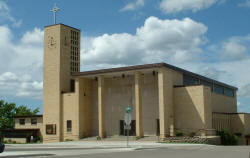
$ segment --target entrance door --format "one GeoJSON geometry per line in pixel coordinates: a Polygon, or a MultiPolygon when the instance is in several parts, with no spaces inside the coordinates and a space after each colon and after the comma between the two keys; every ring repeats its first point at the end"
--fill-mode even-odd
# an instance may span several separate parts
{"type": "Polygon", "coordinates": [[[124,120],[120,120],[120,135],[124,135],[124,120]]]}
{"type": "Polygon", "coordinates": [[[129,133],[130,136],[136,136],[136,122],[137,121],[133,120],[131,122],[131,129],[129,133]]]}

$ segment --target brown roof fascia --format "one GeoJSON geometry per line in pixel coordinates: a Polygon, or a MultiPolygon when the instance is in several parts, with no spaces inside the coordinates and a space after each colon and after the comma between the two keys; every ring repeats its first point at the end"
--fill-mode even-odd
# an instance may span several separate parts
{"type": "Polygon", "coordinates": [[[143,69],[157,68],[164,67],[181,72],[184,74],[192,76],[197,78],[200,79],[217,84],[236,90],[239,88],[220,82],[212,79],[211,79],[195,73],[185,70],[181,68],[176,67],[172,65],[164,63],[157,63],[153,64],[137,65],[133,66],[121,67],[116,68],[104,69],[90,71],[80,72],[76,72],[72,73],[72,76],[78,77],[79,76],[93,75],[106,73],[110,73],[124,71],[140,70],[143,69]]]}
{"type": "Polygon", "coordinates": [[[143,69],[158,68],[164,66],[162,63],[155,63],[157,64],[153,64],[139,65],[131,66],[123,67],[113,68],[107,69],[103,69],[90,71],[80,72],[75,72],[71,74],[74,76],[78,76],[93,75],[97,74],[110,73],[124,71],[140,70],[143,69]]]}
{"type": "Polygon", "coordinates": [[[22,115],[18,116],[14,116],[14,118],[32,118],[39,117],[43,117],[43,115],[26,115],[20,116],[22,115]]]}

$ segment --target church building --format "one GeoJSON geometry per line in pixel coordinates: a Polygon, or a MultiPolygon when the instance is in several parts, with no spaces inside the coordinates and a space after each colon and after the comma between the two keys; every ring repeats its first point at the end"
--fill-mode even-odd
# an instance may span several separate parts
{"type": "Polygon", "coordinates": [[[215,136],[217,131],[227,128],[234,133],[241,133],[242,141],[247,142],[250,131],[246,126],[249,126],[250,118],[249,114],[237,114],[237,88],[229,85],[188,71],[165,63],[158,63],[115,68],[97,70],[80,72],[80,54],[81,34],[80,30],[63,24],[56,24],[44,27],[44,53],[43,108],[43,136],[44,142],[55,142],[69,140],[78,140],[86,137],[99,136],[101,139],[106,137],[124,135],[124,117],[127,106],[131,106],[132,110],[131,129],[129,134],[141,138],[145,136],[155,136],[159,135],[161,139],[168,137],[174,136],[177,130],[182,132],[186,135],[193,133],[198,136],[215,136]]]}

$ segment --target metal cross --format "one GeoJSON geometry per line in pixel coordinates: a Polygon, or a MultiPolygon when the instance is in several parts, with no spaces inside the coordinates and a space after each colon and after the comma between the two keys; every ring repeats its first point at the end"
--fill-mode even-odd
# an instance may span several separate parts
{"type": "Polygon", "coordinates": [[[56,24],[56,13],[61,9],[57,7],[55,2],[53,9],[51,10],[50,11],[54,13],[54,24],[56,24]]]}

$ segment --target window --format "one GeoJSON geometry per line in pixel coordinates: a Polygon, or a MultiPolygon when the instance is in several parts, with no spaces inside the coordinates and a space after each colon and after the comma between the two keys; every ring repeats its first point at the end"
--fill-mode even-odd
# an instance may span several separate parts
{"type": "Polygon", "coordinates": [[[210,82],[202,80],[200,80],[200,84],[207,86],[211,88],[211,91],[213,91],[213,84],[210,82]]]}
{"type": "Polygon", "coordinates": [[[199,80],[196,78],[190,76],[184,75],[183,78],[184,85],[188,85],[186,86],[191,85],[198,85],[199,84],[199,80]]]}
{"type": "Polygon", "coordinates": [[[224,94],[224,88],[223,87],[218,85],[214,85],[214,92],[220,94],[224,94]]]}
{"type": "Polygon", "coordinates": [[[234,90],[228,88],[224,88],[224,94],[227,96],[234,97],[234,90]]]}
{"type": "Polygon", "coordinates": [[[47,124],[46,127],[46,134],[51,135],[55,135],[56,133],[56,124],[47,124]]]}
{"type": "Polygon", "coordinates": [[[72,121],[71,120],[67,120],[67,132],[71,132],[72,130],[72,121]]]}
{"type": "Polygon", "coordinates": [[[19,124],[21,125],[25,125],[25,119],[19,119],[19,124]]]}
{"type": "Polygon", "coordinates": [[[37,123],[37,119],[35,118],[31,118],[31,123],[32,125],[36,125],[37,123]]]}
{"type": "Polygon", "coordinates": [[[73,80],[70,80],[70,90],[71,92],[75,92],[75,80],[71,79],[73,80]]]}

